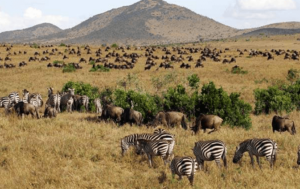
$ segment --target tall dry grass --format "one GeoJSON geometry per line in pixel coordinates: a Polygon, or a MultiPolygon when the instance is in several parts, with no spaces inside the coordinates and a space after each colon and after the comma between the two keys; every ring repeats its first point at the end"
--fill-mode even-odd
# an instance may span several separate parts
{"type": "MultiPolygon", "coordinates": [[[[149,133],[154,131],[145,127],[128,126],[119,127],[113,123],[96,122],[95,114],[65,113],[59,114],[56,119],[44,119],[36,120],[29,117],[22,120],[12,116],[5,116],[1,109],[0,120],[0,188],[190,188],[188,179],[184,178],[181,182],[172,178],[169,169],[159,157],[154,158],[154,168],[149,168],[147,159],[141,156],[137,156],[132,148],[124,157],[121,157],[120,138],[133,133],[149,133]]],[[[205,171],[197,171],[194,183],[194,188],[297,188],[299,184],[299,171],[297,167],[297,148],[300,143],[299,134],[292,136],[288,133],[271,133],[271,120],[273,115],[265,115],[257,116],[251,115],[253,127],[249,132],[238,128],[233,129],[226,125],[222,127],[220,131],[210,135],[201,133],[195,136],[189,132],[177,127],[169,131],[176,135],[176,143],[174,153],[181,156],[193,156],[192,149],[195,141],[202,140],[219,139],[226,143],[228,150],[228,169],[219,170],[214,162],[206,162],[205,171]],[[243,140],[255,137],[260,138],[269,137],[277,142],[279,149],[277,162],[273,170],[269,169],[269,164],[265,159],[261,159],[262,171],[256,165],[255,169],[251,168],[249,155],[245,154],[240,165],[233,164],[232,160],[235,148],[243,140]]],[[[61,89],[64,83],[71,80],[89,83],[102,89],[106,87],[117,87],[117,82],[130,73],[135,73],[141,86],[150,93],[156,93],[151,83],[151,77],[162,77],[171,72],[177,73],[177,83],[193,73],[197,73],[201,79],[201,84],[211,81],[215,82],[217,86],[222,86],[227,92],[240,92],[244,100],[254,105],[253,89],[258,88],[265,88],[278,80],[286,80],[287,71],[291,68],[300,69],[300,64],[296,61],[283,60],[283,57],[275,57],[275,61],[268,61],[264,58],[249,58],[237,58],[237,63],[250,73],[243,75],[234,75],[227,72],[234,65],[225,65],[208,61],[203,69],[180,70],[177,64],[175,70],[143,71],[145,60],[144,56],[133,70],[113,70],[108,73],[89,73],[90,65],[83,65],[83,69],[76,72],[63,74],[61,69],[53,68],[46,68],[46,63],[32,62],[25,68],[5,69],[0,69],[1,83],[0,96],[6,96],[9,92],[17,90],[20,94],[24,87],[31,92],[40,92],[46,101],[47,87],[52,86],[57,90],[61,89]],[[261,83],[257,82],[265,78],[268,82],[261,83]]],[[[270,39],[253,39],[249,42],[242,40],[235,42],[214,42],[205,45],[220,48],[228,47],[232,50],[225,55],[237,55],[236,48],[271,49],[300,49],[299,45],[295,43],[294,36],[286,36],[270,39]]],[[[28,59],[36,49],[16,45],[11,51],[28,50],[28,55],[11,56],[13,64],[28,59]]],[[[299,112],[294,112],[289,116],[295,120],[297,127],[300,123],[299,112]]],[[[76,56],[71,56],[66,62],[76,62],[80,59],[76,56]]],[[[4,58],[7,52],[1,46],[0,51],[0,57],[4,58]]],[[[52,57],[51,61],[62,58],[62,56],[52,57]]],[[[194,59],[199,58],[198,54],[194,54],[194,59]]],[[[92,47],[93,52],[100,47],[92,47]]],[[[162,55],[160,50],[155,54],[162,55]]],[[[86,59],[89,55],[83,54],[86,59]]],[[[60,47],[60,52],[65,49],[60,47]]]]}

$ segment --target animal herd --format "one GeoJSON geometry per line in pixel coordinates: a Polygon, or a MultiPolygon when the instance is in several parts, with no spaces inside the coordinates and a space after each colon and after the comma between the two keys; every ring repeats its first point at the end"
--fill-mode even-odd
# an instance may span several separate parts
{"type": "MultiPolygon", "coordinates": [[[[135,146],[135,151],[137,155],[141,155],[145,154],[148,158],[149,166],[153,168],[153,161],[152,163],[153,156],[160,156],[163,160],[165,165],[170,165],[172,176],[178,175],[180,180],[185,175],[189,180],[191,185],[193,185],[194,175],[197,169],[203,170],[205,161],[215,161],[218,167],[221,168],[221,160],[226,170],[228,166],[227,161],[227,149],[226,145],[223,141],[217,140],[200,141],[196,142],[192,150],[195,157],[185,156],[174,156],[173,149],[175,145],[175,135],[168,132],[163,129],[156,129],[154,133],[134,134],[125,137],[121,139],[121,148],[122,156],[124,156],[126,152],[131,146],[135,146]]],[[[265,157],[270,164],[270,167],[273,168],[277,159],[278,145],[274,140],[267,138],[253,138],[242,141],[238,146],[237,145],[232,161],[235,165],[241,160],[245,152],[248,152],[251,162],[252,167],[254,168],[254,156],[256,158],[257,163],[261,170],[262,167],[260,163],[260,157],[265,157]]],[[[298,157],[297,164],[300,165],[300,145],[297,153],[298,157]]],[[[279,118],[283,120],[287,118],[279,118]]]]}

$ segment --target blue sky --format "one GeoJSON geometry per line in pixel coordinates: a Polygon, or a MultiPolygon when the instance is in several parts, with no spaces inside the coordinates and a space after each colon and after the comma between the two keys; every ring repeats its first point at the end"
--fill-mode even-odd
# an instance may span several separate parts
{"type": "MultiPolygon", "coordinates": [[[[0,32],[30,27],[45,22],[51,23],[63,29],[70,28],[93,16],[115,8],[132,4],[138,2],[138,0],[104,0],[86,0],[82,1],[66,0],[3,0],[0,4],[0,32]]],[[[206,16],[229,26],[240,29],[257,27],[268,24],[280,22],[296,21],[300,21],[300,0],[208,0],[165,0],[169,3],[183,6],[201,15],[206,16]]]]}

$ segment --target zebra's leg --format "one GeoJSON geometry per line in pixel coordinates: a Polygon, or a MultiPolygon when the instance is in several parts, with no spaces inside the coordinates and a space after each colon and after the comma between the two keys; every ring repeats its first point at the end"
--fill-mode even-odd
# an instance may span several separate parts
{"type": "Polygon", "coordinates": [[[259,161],[259,156],[256,156],[257,162],[261,170],[260,159],[259,161]]]}
{"type": "Polygon", "coordinates": [[[215,159],[215,161],[219,169],[221,169],[220,159],[215,159]]]}
{"type": "Polygon", "coordinates": [[[147,154],[150,167],[152,168],[152,156],[149,154],[147,154]]]}
{"type": "Polygon", "coordinates": [[[188,177],[188,178],[190,182],[191,186],[193,186],[194,174],[190,174],[192,175],[188,177]]]}
{"type": "Polygon", "coordinates": [[[179,175],[179,180],[182,180],[182,175],[179,175]]]}
{"type": "Polygon", "coordinates": [[[210,134],[216,131],[214,128],[213,130],[208,133],[209,134],[210,134]]]}
{"type": "Polygon", "coordinates": [[[254,169],[254,159],[252,154],[250,152],[249,155],[251,160],[251,164],[254,169]]]}
{"type": "MultiPolygon", "coordinates": [[[[223,163],[224,163],[224,166],[227,169],[227,158],[226,158],[226,155],[224,154],[224,156],[223,156],[223,163]]],[[[225,153],[225,152],[224,152],[225,153]]]]}

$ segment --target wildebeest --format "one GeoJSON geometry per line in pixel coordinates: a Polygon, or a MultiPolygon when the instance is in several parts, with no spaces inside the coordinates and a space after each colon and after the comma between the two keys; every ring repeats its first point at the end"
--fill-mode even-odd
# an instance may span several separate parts
{"type": "Polygon", "coordinates": [[[187,129],[186,118],[186,117],[183,113],[179,112],[159,112],[156,116],[152,124],[152,125],[157,126],[159,124],[161,124],[167,127],[173,127],[177,125],[181,125],[185,130],[187,129]]]}
{"type": "Polygon", "coordinates": [[[22,101],[18,102],[18,103],[14,105],[14,109],[18,116],[18,117],[22,116],[22,118],[24,114],[27,115],[31,114],[32,116],[32,118],[34,118],[34,114],[36,114],[37,119],[41,118],[39,116],[38,108],[33,105],[28,103],[23,103],[25,102],[22,101]]]}
{"type": "Polygon", "coordinates": [[[56,108],[53,108],[48,106],[48,107],[45,108],[44,117],[45,118],[50,117],[48,118],[52,118],[56,117],[57,113],[55,109],[56,108]]]}
{"type": "Polygon", "coordinates": [[[200,114],[200,115],[196,120],[195,126],[191,127],[191,130],[196,134],[198,133],[200,129],[203,129],[205,134],[206,130],[207,129],[214,129],[208,133],[210,134],[211,133],[219,130],[221,125],[223,121],[223,119],[218,116],[214,115],[208,115],[200,114]]]}
{"type": "Polygon", "coordinates": [[[288,131],[291,135],[297,134],[296,133],[296,131],[294,121],[290,120],[287,115],[283,117],[275,115],[272,120],[272,124],[273,132],[274,134],[276,130],[277,131],[281,133],[282,132],[288,131]]]}
{"type": "Polygon", "coordinates": [[[101,118],[106,120],[110,118],[111,119],[113,119],[116,123],[120,123],[121,122],[122,114],[124,113],[124,109],[120,107],[115,106],[111,104],[105,104],[103,108],[103,109],[102,113],[101,118]]]}
{"type": "Polygon", "coordinates": [[[122,115],[122,124],[128,123],[132,126],[133,123],[138,124],[136,125],[141,126],[143,119],[143,117],[141,113],[133,109],[134,107],[132,100],[131,103],[131,108],[128,108],[124,109],[124,113],[122,115]]]}

